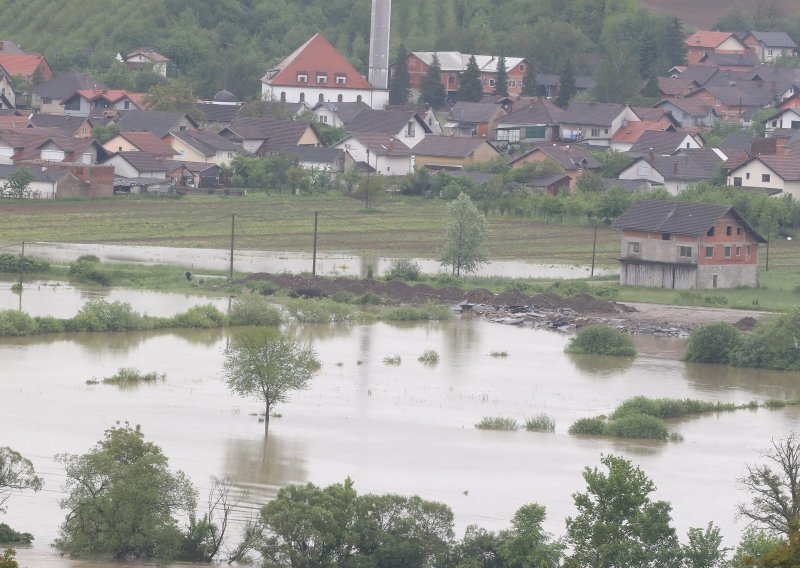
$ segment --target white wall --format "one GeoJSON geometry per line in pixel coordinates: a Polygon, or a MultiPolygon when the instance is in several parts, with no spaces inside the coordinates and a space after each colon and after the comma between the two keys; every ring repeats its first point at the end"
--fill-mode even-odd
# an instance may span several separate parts
{"type": "Polygon", "coordinates": [[[287,86],[272,86],[262,82],[262,95],[266,100],[281,101],[281,94],[285,93],[285,101],[292,103],[301,102],[301,93],[304,97],[304,102],[311,106],[319,103],[319,96],[323,95],[323,102],[357,102],[359,99],[374,109],[382,109],[389,103],[388,91],[361,89],[341,89],[318,87],[312,84],[303,87],[287,86]],[[342,95],[342,101],[338,101],[338,95],[342,95]]]}

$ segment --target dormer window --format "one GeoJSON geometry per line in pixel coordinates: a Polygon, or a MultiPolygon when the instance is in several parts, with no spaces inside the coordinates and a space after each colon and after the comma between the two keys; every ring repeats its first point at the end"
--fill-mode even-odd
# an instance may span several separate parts
{"type": "Polygon", "coordinates": [[[328,82],[328,78],[327,74],[323,74],[319,73],[316,76],[316,82],[319,84],[325,84],[328,82]]]}
{"type": "Polygon", "coordinates": [[[519,66],[519,70],[522,72],[526,71],[525,70],[525,66],[524,63],[521,63],[519,66]]]}
{"type": "Polygon", "coordinates": [[[335,80],[336,84],[343,85],[347,83],[347,76],[343,74],[338,74],[335,76],[335,80]]]}
{"type": "Polygon", "coordinates": [[[415,125],[413,121],[411,121],[407,123],[406,132],[406,137],[414,137],[415,135],[415,125]]]}
{"type": "Polygon", "coordinates": [[[307,83],[308,81],[308,74],[306,73],[298,73],[297,76],[297,82],[302,83],[307,83]]]}

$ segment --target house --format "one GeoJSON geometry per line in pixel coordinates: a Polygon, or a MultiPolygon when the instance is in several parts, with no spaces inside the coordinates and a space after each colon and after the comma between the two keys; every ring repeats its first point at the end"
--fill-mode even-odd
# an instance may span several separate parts
{"type": "Polygon", "coordinates": [[[242,107],[243,103],[235,101],[235,96],[227,90],[223,90],[216,93],[212,101],[198,101],[195,106],[201,116],[198,120],[201,128],[210,130],[211,129],[217,130],[231,123],[237,115],[242,107]]]}
{"type": "Polygon", "coordinates": [[[496,136],[497,140],[504,140],[510,143],[526,143],[555,142],[559,139],[558,121],[565,111],[540,96],[526,99],[521,99],[513,105],[513,110],[505,116],[500,117],[497,121],[496,136]]]}
{"type": "Polygon", "coordinates": [[[686,60],[690,65],[697,64],[707,53],[726,54],[745,54],[748,50],[748,46],[738,39],[734,33],[730,32],[726,32],[699,30],[686,38],[685,43],[687,51],[686,60]]]}
{"type": "Polygon", "coordinates": [[[8,110],[16,108],[16,104],[17,94],[14,88],[12,76],[0,65],[0,109],[8,110]]]}
{"type": "Polygon", "coordinates": [[[751,71],[761,63],[754,52],[748,51],[743,53],[721,53],[709,52],[703,55],[698,61],[698,65],[706,66],[723,71],[751,71]]]}
{"type": "MultiPolygon", "coordinates": [[[[407,54],[406,67],[410,77],[410,85],[415,97],[419,94],[423,78],[428,74],[430,68],[433,64],[434,54],[439,61],[442,83],[448,96],[455,96],[460,86],[460,79],[471,57],[474,57],[479,69],[481,84],[485,93],[493,93],[496,87],[497,71],[500,56],[496,55],[467,54],[456,51],[447,51],[425,52],[416,51],[407,54]]],[[[520,95],[523,83],[529,64],[526,59],[518,57],[506,57],[507,84],[510,95],[520,95]]],[[[396,62],[390,65],[390,77],[394,77],[396,62]]]]}
{"type": "Polygon", "coordinates": [[[366,171],[386,175],[406,175],[414,172],[414,165],[412,161],[412,150],[401,141],[390,135],[382,133],[355,132],[336,144],[335,148],[347,150],[360,168],[366,171]]]}
{"type": "Polygon", "coordinates": [[[431,169],[462,169],[467,166],[472,166],[498,158],[500,154],[494,146],[484,139],[478,138],[463,138],[447,136],[432,136],[427,136],[412,149],[415,157],[414,162],[415,168],[424,167],[431,169]]]}
{"type": "Polygon", "coordinates": [[[151,132],[121,132],[107,141],[103,144],[103,148],[111,154],[125,152],[143,152],[151,155],[170,159],[179,153],[172,146],[151,132]]]}
{"type": "Polygon", "coordinates": [[[116,111],[136,109],[142,108],[134,100],[133,94],[123,90],[93,89],[86,89],[77,91],[67,96],[59,103],[64,109],[64,114],[68,116],[87,117],[97,113],[105,113],[109,111],[116,111]]]}
{"type": "Polygon", "coordinates": [[[161,156],[156,156],[140,151],[133,151],[129,152],[119,152],[113,155],[102,165],[113,166],[116,177],[135,178],[142,178],[166,180],[168,171],[172,170],[170,161],[161,156]]]}
{"type": "Polygon", "coordinates": [[[364,102],[374,109],[382,109],[388,103],[388,91],[374,88],[334,47],[325,37],[317,33],[286,58],[268,71],[262,78],[262,97],[267,100],[285,102],[306,102],[312,105],[321,102],[364,102]]]}
{"type": "Polygon", "coordinates": [[[766,87],[763,80],[732,82],[726,84],[707,83],[682,100],[691,100],[702,101],[703,105],[713,107],[717,116],[724,122],[733,123],[748,123],[754,113],[771,103],[777,96],[775,83],[766,87]]]}
{"type": "Polygon", "coordinates": [[[369,105],[363,102],[325,102],[321,103],[317,103],[312,109],[317,122],[336,128],[345,128],[348,123],[358,114],[364,110],[370,109],[369,105]]]}
{"type": "Polygon", "coordinates": [[[123,61],[126,66],[129,70],[140,70],[151,71],[163,77],[167,77],[167,66],[170,59],[160,54],[151,48],[137,48],[124,56],[123,61]]]}
{"type": "Polygon", "coordinates": [[[167,179],[172,179],[174,187],[180,192],[180,188],[189,189],[208,189],[220,187],[221,183],[222,170],[219,165],[210,163],[178,160],[172,160],[166,162],[168,169],[166,175],[167,179]]]}
{"type": "Polygon", "coordinates": [[[244,117],[239,116],[228,126],[219,131],[219,135],[241,146],[245,151],[258,156],[264,156],[300,146],[317,147],[322,145],[321,138],[314,124],[310,122],[289,120],[278,120],[267,118],[244,117]]]}
{"type": "Polygon", "coordinates": [[[612,137],[610,144],[610,148],[615,151],[622,152],[629,152],[646,132],[676,132],[671,118],[663,117],[656,120],[644,120],[629,122],[623,127],[616,131],[612,137]]]}
{"type": "Polygon", "coordinates": [[[512,168],[520,168],[529,163],[549,162],[557,166],[559,170],[570,177],[569,189],[574,189],[578,178],[586,171],[593,173],[599,173],[602,165],[586,150],[578,147],[560,144],[545,145],[543,144],[535,147],[528,152],[510,161],[508,165],[512,168]]]}
{"type": "Polygon", "coordinates": [[[34,86],[31,91],[31,108],[39,113],[64,115],[64,108],[59,102],[78,91],[88,89],[106,89],[105,85],[99,83],[83,73],[72,71],[66,72],[34,86]]]}
{"type": "Polygon", "coordinates": [[[789,36],[786,32],[773,32],[751,31],[744,37],[744,43],[753,49],[758,59],[762,62],[771,62],[780,57],[789,57],[797,55],[797,45],[789,36]]]}
{"type": "Polygon", "coordinates": [[[631,146],[627,153],[632,157],[639,157],[646,156],[652,153],[659,155],[672,155],[681,149],[700,148],[704,146],[703,140],[698,134],[694,134],[687,132],[677,132],[673,129],[657,131],[651,130],[642,132],[635,143],[631,146]]]}
{"type": "Polygon", "coordinates": [[[671,98],[662,100],[654,106],[669,112],[675,121],[683,128],[689,128],[697,126],[710,127],[719,119],[719,115],[713,104],[708,104],[703,98],[671,98]]]}
{"type": "Polygon", "coordinates": [[[35,53],[18,53],[0,52],[0,64],[12,77],[17,76],[23,77],[29,85],[49,80],[52,76],[52,72],[46,59],[43,55],[35,53]]]}
{"type": "Polygon", "coordinates": [[[794,130],[800,129],[800,107],[790,107],[786,109],[779,111],[772,115],[766,118],[765,127],[766,134],[768,135],[776,129],[781,129],[786,128],[794,130]]]}
{"type": "Polygon", "coordinates": [[[405,105],[387,105],[385,110],[393,110],[412,111],[417,113],[422,119],[430,130],[431,134],[436,135],[444,134],[434,109],[426,105],[417,105],[407,104],[405,105]]]}
{"type": "MultiPolygon", "coordinates": [[[[102,166],[68,165],[56,165],[50,164],[44,167],[27,167],[34,177],[29,186],[30,197],[46,199],[78,197],[92,197],[109,196],[113,194],[113,169],[102,166]]],[[[7,183],[11,175],[26,166],[0,165],[0,188],[7,183]]]]}
{"type": "Polygon", "coordinates": [[[65,136],[77,138],[91,138],[94,125],[91,118],[77,117],[65,115],[55,115],[41,114],[37,113],[32,115],[29,120],[31,126],[38,128],[46,128],[55,129],[65,136]]]}
{"type": "Polygon", "coordinates": [[[609,103],[581,102],[576,101],[570,104],[558,121],[562,141],[584,141],[591,144],[603,146],[610,146],[611,140],[615,132],[630,122],[635,122],[640,120],[634,111],[626,105],[609,103]]]}
{"type": "Polygon", "coordinates": [[[174,153],[178,155],[180,160],[185,160],[200,163],[209,163],[221,166],[228,165],[237,154],[245,154],[241,145],[235,143],[229,139],[216,133],[202,130],[187,130],[173,133],[171,143],[174,153]]]}
{"type": "Polygon", "coordinates": [[[526,182],[525,187],[536,192],[544,192],[555,196],[560,193],[569,191],[570,183],[570,178],[565,174],[553,174],[553,175],[532,179],[526,182]]]}
{"type": "Polygon", "coordinates": [[[800,199],[800,156],[791,153],[783,155],[755,155],[730,171],[727,178],[727,184],[735,187],[756,188],[765,190],[771,194],[783,193],[791,195],[795,200],[800,199]]]}
{"type": "Polygon", "coordinates": [[[647,200],[634,203],[614,222],[613,227],[622,230],[620,262],[620,285],[655,287],[678,289],[701,289],[734,288],[742,286],[756,287],[758,283],[758,244],[767,243],[733,207],[726,205],[673,201],[647,200]]]}
{"type": "Polygon", "coordinates": [[[168,141],[171,132],[198,128],[198,123],[190,116],[181,112],[155,111],[149,110],[138,110],[134,109],[124,113],[116,123],[120,132],[150,132],[163,140],[168,141]]]}
{"type": "Polygon", "coordinates": [[[346,129],[350,134],[358,132],[379,133],[387,134],[401,141],[411,149],[432,132],[422,118],[414,110],[374,110],[370,109],[361,111],[346,124],[346,129]]]}
{"type": "Polygon", "coordinates": [[[660,94],[665,98],[682,97],[687,96],[701,86],[694,79],[678,77],[658,77],[657,82],[660,94]]]}
{"type": "Polygon", "coordinates": [[[628,180],[647,181],[650,187],[663,186],[670,194],[675,195],[698,182],[714,178],[723,162],[723,158],[709,148],[700,148],[696,149],[681,150],[680,154],[668,155],[649,154],[638,159],[621,171],[618,177],[621,180],[628,180]]]}
{"type": "Polygon", "coordinates": [[[283,152],[288,155],[294,155],[298,157],[300,166],[308,170],[326,172],[330,174],[332,179],[355,166],[355,161],[348,151],[342,148],[296,147],[283,152]]]}
{"type": "Polygon", "coordinates": [[[500,118],[506,116],[507,112],[502,106],[493,103],[465,102],[460,101],[453,106],[447,116],[447,121],[443,127],[444,135],[460,137],[474,137],[492,139],[496,138],[497,123],[500,118]]]}

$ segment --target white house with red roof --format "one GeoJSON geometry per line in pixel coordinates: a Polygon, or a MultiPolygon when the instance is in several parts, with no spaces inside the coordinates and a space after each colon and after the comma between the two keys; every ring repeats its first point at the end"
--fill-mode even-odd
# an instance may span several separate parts
{"type": "Polygon", "coordinates": [[[335,48],[325,37],[317,33],[301,46],[262,77],[262,97],[266,100],[271,100],[292,103],[304,102],[312,106],[326,102],[363,102],[375,109],[382,109],[388,102],[388,91],[374,88],[335,48]]]}
{"type": "Polygon", "coordinates": [[[68,116],[88,117],[97,111],[101,112],[138,109],[142,108],[135,100],[137,93],[130,93],[124,90],[96,89],[81,89],[62,100],[60,104],[64,107],[64,114],[68,116]]]}

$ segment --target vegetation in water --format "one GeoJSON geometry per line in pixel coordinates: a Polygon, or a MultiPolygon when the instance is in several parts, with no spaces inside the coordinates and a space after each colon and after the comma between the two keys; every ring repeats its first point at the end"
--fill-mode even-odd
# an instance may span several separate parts
{"type": "Polygon", "coordinates": [[[263,296],[251,293],[247,293],[237,296],[234,300],[228,315],[228,324],[235,326],[279,326],[282,320],[281,312],[275,307],[263,296]]]}
{"type": "Polygon", "coordinates": [[[525,425],[525,429],[529,431],[542,432],[555,432],[555,419],[548,415],[542,413],[540,414],[526,419],[525,425]]]}
{"type": "Polygon", "coordinates": [[[519,425],[516,419],[505,417],[484,417],[474,426],[478,429],[487,430],[519,430],[519,425]]]}
{"type": "Polygon", "coordinates": [[[731,363],[741,343],[741,334],[737,328],[730,323],[718,322],[699,326],[693,330],[687,342],[687,351],[686,360],[692,362],[726,364],[731,363]]]}
{"type": "Polygon", "coordinates": [[[508,352],[506,351],[491,351],[489,355],[494,358],[505,358],[509,356],[508,352]]]}
{"type": "Polygon", "coordinates": [[[421,269],[418,263],[412,260],[402,258],[400,259],[394,259],[383,277],[387,280],[417,281],[420,277],[421,269]]]}
{"type": "Polygon", "coordinates": [[[739,347],[735,352],[732,363],[736,366],[791,371],[800,371],[800,308],[795,308],[784,314],[769,317],[760,321],[751,332],[743,337],[739,347]]]}
{"type": "Polygon", "coordinates": [[[435,320],[446,320],[451,317],[451,313],[448,307],[431,303],[420,306],[403,306],[389,309],[379,316],[380,318],[387,321],[412,321],[435,320]]]}
{"type": "Polygon", "coordinates": [[[129,367],[122,367],[113,375],[102,378],[102,383],[122,386],[129,385],[135,385],[141,383],[147,383],[162,382],[166,380],[166,374],[153,371],[145,373],[135,368],[129,367]]]}
{"type": "Polygon", "coordinates": [[[386,365],[395,366],[399,366],[402,361],[400,355],[396,354],[392,356],[385,356],[383,359],[383,363],[386,365]]]}
{"type": "Polygon", "coordinates": [[[331,299],[323,298],[316,299],[308,298],[297,298],[286,301],[285,307],[290,317],[294,320],[301,323],[328,323],[352,321],[355,317],[352,307],[339,303],[331,299]]]}
{"type": "Polygon", "coordinates": [[[5,273],[17,273],[21,272],[28,273],[44,273],[50,270],[50,263],[44,260],[26,256],[24,258],[19,255],[8,253],[0,253],[0,272],[5,273]]]}
{"type": "Polygon", "coordinates": [[[418,361],[428,366],[434,366],[438,365],[440,358],[439,353],[435,350],[429,349],[424,351],[422,355],[418,357],[418,361]]]}
{"type": "Polygon", "coordinates": [[[630,337],[626,334],[610,326],[599,324],[585,327],[579,330],[576,336],[572,338],[565,350],[568,353],[629,357],[636,356],[636,350],[630,337]]]}

